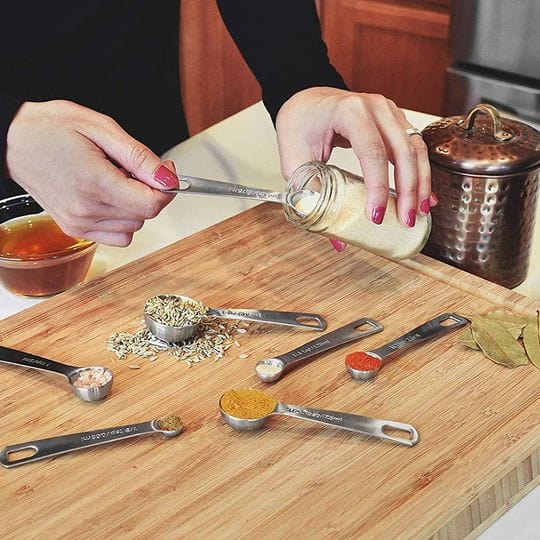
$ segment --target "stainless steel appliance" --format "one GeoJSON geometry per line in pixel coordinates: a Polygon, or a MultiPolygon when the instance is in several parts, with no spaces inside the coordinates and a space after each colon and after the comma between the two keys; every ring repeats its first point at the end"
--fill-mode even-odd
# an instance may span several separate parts
{"type": "Polygon", "coordinates": [[[480,102],[495,105],[503,114],[508,113],[532,124],[540,124],[540,0],[453,0],[451,15],[450,44],[452,63],[447,70],[447,80],[445,98],[445,115],[462,114],[480,102]]]}

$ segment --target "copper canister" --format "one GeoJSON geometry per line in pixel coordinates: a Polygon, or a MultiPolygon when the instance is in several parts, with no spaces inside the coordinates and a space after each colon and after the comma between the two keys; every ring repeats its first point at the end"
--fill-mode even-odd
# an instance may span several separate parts
{"type": "Polygon", "coordinates": [[[535,217],[540,165],[540,132],[525,123],[501,117],[497,110],[490,105],[480,104],[472,109],[467,116],[452,116],[432,123],[423,130],[423,137],[428,147],[432,171],[432,188],[439,198],[439,205],[432,209],[432,231],[423,253],[509,288],[515,287],[525,280],[527,274],[535,217]]]}

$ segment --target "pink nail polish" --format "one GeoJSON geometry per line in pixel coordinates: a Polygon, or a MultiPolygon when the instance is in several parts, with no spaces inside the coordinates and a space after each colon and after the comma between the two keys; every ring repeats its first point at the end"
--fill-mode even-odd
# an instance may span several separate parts
{"type": "Polygon", "coordinates": [[[169,188],[177,185],[178,181],[176,174],[164,165],[160,165],[153,173],[153,178],[165,187],[169,188]]]}
{"type": "Polygon", "coordinates": [[[383,206],[379,205],[373,209],[372,215],[372,219],[373,223],[379,225],[382,223],[385,213],[386,208],[383,206]]]}
{"type": "Polygon", "coordinates": [[[406,216],[406,222],[407,226],[411,227],[411,228],[415,226],[416,220],[416,210],[414,209],[410,209],[406,216]]]}
{"type": "Polygon", "coordinates": [[[420,208],[422,213],[427,215],[429,213],[430,209],[430,201],[428,197],[421,202],[420,208]]]}
{"type": "Polygon", "coordinates": [[[341,252],[345,249],[347,244],[341,241],[333,239],[330,239],[330,242],[334,248],[337,252],[341,252]]]}

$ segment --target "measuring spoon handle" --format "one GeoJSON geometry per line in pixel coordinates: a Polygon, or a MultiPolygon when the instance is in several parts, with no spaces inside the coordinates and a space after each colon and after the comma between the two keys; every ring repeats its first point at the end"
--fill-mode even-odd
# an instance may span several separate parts
{"type": "Polygon", "coordinates": [[[98,430],[60,436],[6,446],[0,453],[0,462],[4,467],[8,468],[40,460],[46,458],[90,447],[160,431],[154,427],[154,421],[126,425],[98,430]],[[26,450],[35,450],[34,454],[24,457],[11,459],[9,454],[26,450]]]}
{"type": "Polygon", "coordinates": [[[59,373],[68,377],[76,368],[76,367],[58,362],[42,357],[7,347],[0,346],[0,362],[15,365],[51,372],[59,373]]]}
{"type": "Polygon", "coordinates": [[[469,322],[466,318],[460,316],[454,313],[444,313],[417,327],[403,335],[379,348],[368,351],[383,359],[387,358],[399,351],[403,351],[431,339],[436,338],[465,325],[469,322]]]}
{"type": "Polygon", "coordinates": [[[309,342],[284,354],[276,357],[282,361],[284,365],[284,369],[289,368],[302,362],[311,357],[328,350],[342,345],[355,340],[363,338],[383,330],[383,325],[373,319],[365,318],[361,318],[309,342]]]}
{"type": "Polygon", "coordinates": [[[286,192],[279,192],[245,186],[243,185],[197,177],[182,175],[178,175],[180,184],[178,188],[159,190],[165,193],[196,193],[237,198],[275,202],[279,203],[286,204],[286,192]]]}
{"type": "Polygon", "coordinates": [[[321,331],[325,330],[327,326],[325,319],[318,314],[295,312],[246,309],[238,309],[212,308],[207,311],[207,315],[230,319],[234,319],[273,324],[302,328],[321,331]]]}
{"type": "Polygon", "coordinates": [[[278,403],[275,413],[309,421],[363,434],[390,441],[410,447],[415,445],[419,440],[419,435],[416,429],[412,425],[399,422],[328,410],[298,406],[282,403],[278,403]],[[385,433],[384,429],[390,429],[394,431],[402,431],[407,433],[407,437],[403,438],[385,433]]]}

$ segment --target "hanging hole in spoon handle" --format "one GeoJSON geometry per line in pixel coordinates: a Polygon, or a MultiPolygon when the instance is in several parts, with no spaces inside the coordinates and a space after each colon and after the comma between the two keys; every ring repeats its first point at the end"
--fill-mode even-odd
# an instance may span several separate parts
{"type": "Polygon", "coordinates": [[[327,327],[327,322],[322,316],[312,313],[293,312],[266,310],[243,309],[211,308],[207,311],[207,315],[228,319],[242,320],[256,322],[294,327],[319,331],[324,331],[327,327]]]}
{"type": "Polygon", "coordinates": [[[6,446],[0,453],[0,462],[4,467],[9,468],[30,463],[47,458],[74,451],[143,435],[161,433],[168,437],[176,436],[182,431],[182,427],[174,430],[167,430],[159,428],[159,419],[151,421],[108,428],[54,437],[6,446]]]}
{"type": "Polygon", "coordinates": [[[363,318],[352,322],[340,328],[309,342],[282,355],[272,358],[261,360],[256,364],[255,369],[257,376],[264,382],[268,383],[276,381],[286,372],[310,358],[321,353],[355,340],[361,339],[378,332],[382,331],[384,327],[378,321],[367,318],[363,318]]]}

